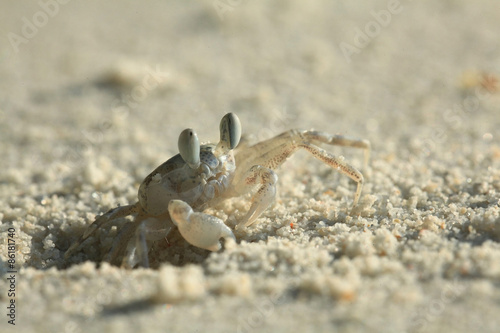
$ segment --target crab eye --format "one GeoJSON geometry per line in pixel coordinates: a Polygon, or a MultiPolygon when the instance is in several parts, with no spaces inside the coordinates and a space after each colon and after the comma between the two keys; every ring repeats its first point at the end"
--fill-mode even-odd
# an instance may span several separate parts
{"type": "Polygon", "coordinates": [[[231,150],[235,148],[238,144],[240,140],[241,134],[241,124],[239,118],[233,113],[227,113],[222,119],[220,125],[220,141],[219,146],[223,147],[223,149],[227,150],[231,150]]]}
{"type": "Polygon", "coordinates": [[[200,163],[200,144],[197,135],[194,130],[190,129],[186,129],[180,133],[178,142],[178,146],[180,154],[184,161],[188,164],[190,168],[195,169],[199,167],[200,163]]]}

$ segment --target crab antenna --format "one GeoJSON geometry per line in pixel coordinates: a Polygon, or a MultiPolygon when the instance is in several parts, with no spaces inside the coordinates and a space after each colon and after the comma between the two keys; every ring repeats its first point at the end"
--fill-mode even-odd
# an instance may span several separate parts
{"type": "Polygon", "coordinates": [[[240,140],[241,136],[241,124],[239,118],[233,113],[228,113],[221,119],[220,126],[220,141],[217,146],[216,150],[224,153],[235,148],[238,144],[240,140]]]}
{"type": "Polygon", "coordinates": [[[193,129],[186,129],[180,133],[178,143],[178,147],[180,154],[184,161],[188,164],[190,168],[195,169],[199,168],[200,162],[200,145],[198,137],[196,133],[193,129]]]}

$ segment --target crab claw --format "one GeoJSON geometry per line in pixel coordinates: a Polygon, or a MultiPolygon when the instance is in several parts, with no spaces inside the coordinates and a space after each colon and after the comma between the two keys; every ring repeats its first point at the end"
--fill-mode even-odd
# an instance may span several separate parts
{"type": "Polygon", "coordinates": [[[187,242],[194,246],[216,252],[221,249],[221,245],[219,241],[221,237],[227,239],[231,238],[236,241],[235,237],[230,228],[226,226],[222,220],[213,216],[206,214],[194,212],[190,206],[185,202],[180,200],[171,200],[168,205],[168,209],[173,222],[178,228],[181,234],[187,242]]]}

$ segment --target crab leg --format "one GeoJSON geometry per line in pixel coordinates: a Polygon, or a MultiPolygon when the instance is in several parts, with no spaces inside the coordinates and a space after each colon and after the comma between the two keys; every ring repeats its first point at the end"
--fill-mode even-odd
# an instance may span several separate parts
{"type": "Polygon", "coordinates": [[[353,180],[357,183],[357,187],[354,198],[353,205],[351,210],[351,214],[353,214],[359,200],[361,193],[364,181],[363,175],[356,169],[350,165],[344,162],[343,158],[339,158],[334,156],[330,154],[324,150],[312,144],[308,143],[304,143],[299,145],[300,147],[305,149],[309,152],[316,158],[322,161],[338,171],[343,174],[347,176],[353,180]]]}
{"type": "Polygon", "coordinates": [[[260,185],[257,191],[252,196],[252,204],[246,215],[235,228],[238,229],[251,225],[270,205],[274,200],[276,193],[276,185],[278,178],[275,172],[269,168],[258,165],[250,167],[243,182],[238,183],[238,187],[237,191],[246,193],[250,192],[258,185],[260,185]]]}
{"type": "Polygon", "coordinates": [[[136,214],[140,211],[140,207],[139,203],[135,203],[137,204],[118,207],[110,210],[96,219],[87,229],[83,234],[66,252],[64,256],[65,259],[68,259],[80,245],[98,229],[107,223],[119,218],[122,218],[127,216],[136,214]]]}
{"type": "MultiPolygon", "coordinates": [[[[341,173],[349,177],[357,183],[357,187],[351,212],[352,214],[360,198],[364,180],[363,175],[356,168],[345,162],[343,157],[337,157],[316,146],[316,144],[326,143],[326,144],[360,148],[365,149],[365,164],[369,163],[370,143],[366,140],[351,139],[338,135],[331,135],[323,132],[302,130],[290,130],[270,139],[257,144],[237,153],[236,156],[236,163],[239,167],[235,176],[235,190],[243,195],[244,186],[240,185],[246,183],[247,176],[242,172],[251,168],[256,165],[273,170],[280,166],[294,153],[299,149],[304,149],[310,153],[316,158],[322,161],[341,173]]],[[[252,219],[258,218],[253,214],[252,219]]],[[[244,225],[250,225],[246,221],[244,225]]]]}
{"type": "Polygon", "coordinates": [[[165,226],[163,222],[155,218],[150,217],[141,222],[136,233],[135,242],[130,242],[135,245],[135,250],[128,251],[128,253],[124,256],[122,265],[128,267],[133,268],[138,263],[145,268],[149,268],[149,261],[148,254],[150,246],[150,242],[166,238],[172,229],[172,226],[165,226]]]}
{"type": "Polygon", "coordinates": [[[103,261],[108,262],[114,264],[117,256],[124,251],[128,244],[128,240],[132,238],[137,229],[137,223],[133,222],[134,223],[129,223],[125,224],[120,231],[117,236],[113,241],[113,244],[110,250],[103,259],[103,261]]]}
{"type": "Polygon", "coordinates": [[[236,157],[238,168],[243,167],[243,171],[249,170],[252,165],[261,165],[270,167],[271,169],[275,169],[279,166],[298,149],[301,143],[319,144],[323,143],[331,145],[359,148],[364,149],[364,167],[367,167],[370,155],[370,141],[350,138],[340,135],[333,135],[323,132],[311,130],[299,130],[295,129],[284,132],[277,136],[248,147],[243,150],[237,150],[236,157]]]}
{"type": "Polygon", "coordinates": [[[331,145],[335,145],[344,147],[348,147],[364,149],[364,170],[368,167],[370,156],[371,145],[369,141],[360,139],[349,138],[341,135],[331,135],[327,133],[311,130],[309,131],[302,131],[302,135],[306,141],[316,143],[323,143],[331,145]]]}

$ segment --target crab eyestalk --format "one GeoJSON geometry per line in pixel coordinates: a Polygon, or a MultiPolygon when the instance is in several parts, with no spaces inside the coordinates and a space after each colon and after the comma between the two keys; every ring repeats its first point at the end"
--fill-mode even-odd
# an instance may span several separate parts
{"type": "Polygon", "coordinates": [[[198,137],[195,131],[191,129],[186,129],[180,133],[178,143],[178,147],[180,154],[183,159],[188,165],[191,169],[197,169],[200,164],[200,145],[198,137]]]}
{"type": "Polygon", "coordinates": [[[241,124],[239,118],[233,113],[228,113],[221,119],[220,128],[220,141],[216,147],[216,151],[222,154],[224,154],[233,149],[237,146],[240,140],[241,136],[241,124]]]}

